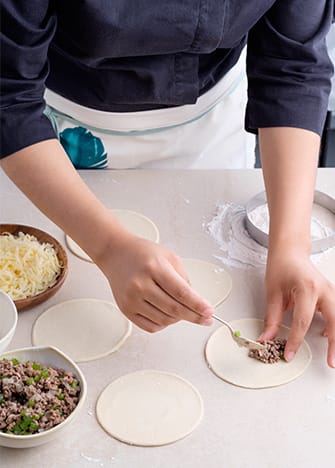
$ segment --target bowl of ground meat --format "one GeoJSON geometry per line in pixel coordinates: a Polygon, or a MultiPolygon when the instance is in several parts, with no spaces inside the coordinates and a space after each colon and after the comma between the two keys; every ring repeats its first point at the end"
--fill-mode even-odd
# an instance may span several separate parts
{"type": "Polygon", "coordinates": [[[78,416],[86,398],[87,389],[86,380],[79,367],[72,360],[59,350],[53,347],[31,347],[10,351],[0,354],[0,446],[15,448],[25,448],[37,446],[51,441],[62,433],[78,416]]]}

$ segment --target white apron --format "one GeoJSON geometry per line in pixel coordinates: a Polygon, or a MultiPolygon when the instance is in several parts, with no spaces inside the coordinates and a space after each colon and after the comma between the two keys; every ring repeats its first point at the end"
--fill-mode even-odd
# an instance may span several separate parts
{"type": "Polygon", "coordinates": [[[47,106],[45,112],[52,122],[62,144],[76,168],[100,168],[121,169],[136,168],[193,169],[254,168],[255,158],[255,137],[244,130],[244,117],[247,98],[247,81],[245,71],[245,53],[243,53],[238,62],[215,86],[199,98],[195,104],[157,110],[126,113],[111,113],[81,106],[66,99],[47,89],[45,95],[47,106]]]}

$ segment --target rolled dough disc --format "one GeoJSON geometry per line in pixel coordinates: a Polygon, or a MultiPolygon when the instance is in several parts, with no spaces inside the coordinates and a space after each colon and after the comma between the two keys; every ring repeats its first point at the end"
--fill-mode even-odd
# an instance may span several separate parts
{"type": "Polygon", "coordinates": [[[175,374],[153,370],[144,370],[122,376],[107,386],[98,399],[96,410],[98,420],[102,427],[113,437],[129,444],[143,446],[159,446],[172,443],[190,434],[200,423],[203,413],[203,404],[202,399],[198,391],[191,383],[175,374]]]}
{"type": "MultiPolygon", "coordinates": [[[[159,242],[159,232],[157,227],[150,219],[143,215],[139,213],[128,210],[114,209],[113,208],[112,212],[118,219],[123,225],[126,228],[133,234],[153,242],[159,242]]],[[[93,263],[91,258],[87,254],[69,235],[65,235],[66,243],[69,249],[78,257],[86,261],[93,263]]]]}
{"type": "Polygon", "coordinates": [[[113,303],[105,301],[93,299],[77,299],[60,303],[48,309],[38,317],[33,326],[32,335],[32,343],[36,346],[55,346],[71,357],[74,361],[78,362],[89,361],[103,357],[119,349],[131,332],[131,323],[119,310],[113,303]]]}
{"type": "Polygon", "coordinates": [[[181,259],[182,263],[187,274],[192,287],[205,299],[214,307],[216,307],[226,299],[231,291],[232,287],[232,280],[229,274],[220,267],[212,263],[196,259],[181,259]]]}
{"type": "MultiPolygon", "coordinates": [[[[248,349],[238,346],[233,340],[227,327],[221,327],[214,332],[210,337],[206,345],[205,352],[205,356],[210,369],[219,377],[227,382],[237,386],[254,389],[274,387],[285,384],[299,377],[307,368],[311,361],[312,355],[309,345],[304,341],[300,347],[294,359],[289,364],[285,361],[281,361],[271,364],[267,364],[252,358],[248,357],[248,349]]],[[[263,326],[263,321],[256,319],[242,319],[229,322],[235,330],[240,331],[241,335],[256,340],[261,333],[263,326]]],[[[277,336],[283,338],[287,338],[289,329],[282,325],[277,336]]]]}

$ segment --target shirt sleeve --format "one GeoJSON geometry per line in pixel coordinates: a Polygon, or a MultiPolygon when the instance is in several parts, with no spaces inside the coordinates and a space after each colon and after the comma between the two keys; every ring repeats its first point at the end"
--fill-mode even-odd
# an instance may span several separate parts
{"type": "Polygon", "coordinates": [[[23,148],[43,140],[55,138],[55,133],[49,120],[43,113],[45,107],[44,94],[45,87],[44,83],[48,73],[48,48],[56,29],[56,19],[51,10],[49,0],[2,0],[1,5],[1,106],[0,110],[1,128],[1,144],[0,157],[5,157],[23,148]]]}
{"type": "Polygon", "coordinates": [[[271,8],[250,31],[248,39],[247,67],[248,79],[248,102],[246,112],[246,129],[256,134],[259,127],[292,127],[301,128],[313,131],[321,135],[325,120],[333,70],[332,64],[328,56],[325,38],[332,22],[334,5],[334,0],[298,0],[282,1],[277,0],[271,8]]]}

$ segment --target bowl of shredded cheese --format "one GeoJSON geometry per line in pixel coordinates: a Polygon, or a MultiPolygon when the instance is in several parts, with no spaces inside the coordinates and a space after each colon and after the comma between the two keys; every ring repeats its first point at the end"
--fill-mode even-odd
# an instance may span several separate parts
{"type": "Polygon", "coordinates": [[[68,270],[68,261],[66,253],[60,242],[45,231],[29,226],[14,224],[0,224],[0,290],[6,293],[15,303],[17,310],[22,310],[31,308],[45,301],[55,294],[64,283],[68,270]]]}

